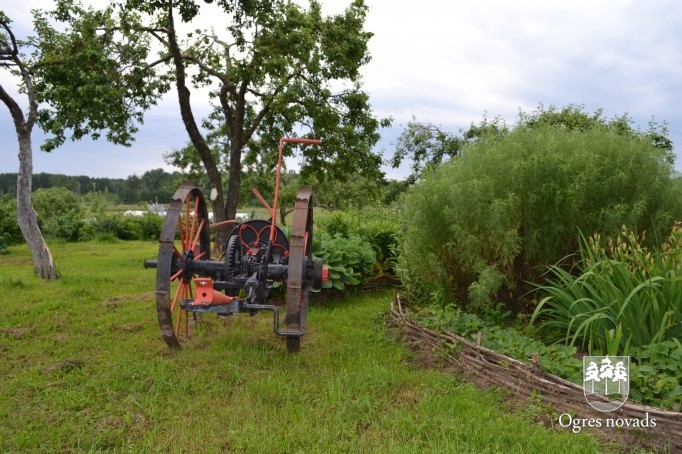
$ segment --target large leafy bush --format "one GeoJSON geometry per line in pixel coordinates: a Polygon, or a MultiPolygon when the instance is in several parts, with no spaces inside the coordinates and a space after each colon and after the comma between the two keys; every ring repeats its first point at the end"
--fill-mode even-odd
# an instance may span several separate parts
{"type": "Polygon", "coordinates": [[[367,207],[363,209],[350,212],[342,211],[323,212],[315,221],[317,228],[332,237],[338,235],[347,239],[354,235],[363,239],[375,255],[375,261],[371,265],[372,272],[371,277],[378,278],[393,274],[394,252],[397,244],[398,222],[399,216],[395,206],[386,206],[384,207],[367,207]]]}
{"type": "Polygon", "coordinates": [[[376,259],[376,255],[368,241],[356,234],[342,235],[338,233],[331,235],[325,232],[316,237],[313,252],[316,257],[323,259],[323,263],[329,267],[329,280],[323,284],[323,288],[335,288],[339,290],[344,290],[346,286],[356,286],[368,281],[372,275],[372,266],[376,259]]]}
{"type": "Polygon", "coordinates": [[[69,241],[77,241],[88,238],[83,238],[83,231],[85,227],[84,213],[80,206],[80,201],[77,195],[65,188],[61,187],[54,187],[45,189],[39,189],[33,192],[32,197],[32,204],[39,217],[39,222],[43,234],[47,237],[59,238],[69,241]]]}
{"type": "Polygon", "coordinates": [[[68,211],[73,211],[80,210],[80,202],[78,197],[75,193],[64,187],[50,187],[52,188],[39,189],[33,192],[31,197],[33,206],[39,216],[40,222],[46,222],[53,217],[64,213],[68,211]]]}
{"type": "Polygon", "coordinates": [[[647,135],[622,134],[616,129],[596,126],[585,130],[550,124],[535,124],[531,127],[523,124],[508,133],[482,137],[467,145],[460,156],[423,175],[409,192],[405,200],[403,229],[401,233],[399,271],[408,295],[420,300],[456,301],[480,309],[496,299],[511,303],[517,311],[529,309],[518,299],[531,289],[528,281],[538,281],[543,266],[555,263],[578,250],[578,229],[590,233],[616,234],[623,223],[639,231],[669,231],[674,219],[681,214],[679,186],[672,179],[672,168],[667,150],[655,146],[647,135]]]}

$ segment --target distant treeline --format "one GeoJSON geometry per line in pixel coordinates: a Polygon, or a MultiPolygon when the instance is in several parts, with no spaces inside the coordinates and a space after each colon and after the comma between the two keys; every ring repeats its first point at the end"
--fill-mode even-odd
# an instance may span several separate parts
{"type": "MultiPolygon", "coordinates": [[[[107,178],[96,178],[85,176],[69,176],[60,174],[38,173],[33,175],[33,190],[44,188],[61,187],[66,188],[81,196],[93,192],[107,193],[115,203],[132,204],[157,201],[162,203],[168,201],[179,185],[183,178],[179,172],[169,173],[161,169],[146,171],[142,176],[132,175],[125,179],[107,178]]],[[[8,194],[16,197],[17,173],[0,173],[0,196],[8,194]]]]}

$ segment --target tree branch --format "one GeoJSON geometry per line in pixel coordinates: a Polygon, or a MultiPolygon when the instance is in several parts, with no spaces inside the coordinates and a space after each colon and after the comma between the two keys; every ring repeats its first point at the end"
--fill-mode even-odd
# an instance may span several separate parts
{"type": "Polygon", "coordinates": [[[235,90],[236,88],[234,84],[223,74],[215,70],[209,66],[204,62],[196,56],[185,54],[181,54],[181,59],[189,61],[195,64],[202,70],[208,74],[219,79],[223,84],[223,85],[227,85],[230,90],[235,90]]]}
{"type": "MultiPolygon", "coordinates": [[[[5,30],[9,36],[12,43],[11,50],[9,45],[5,44],[3,39],[3,44],[7,45],[8,53],[9,54],[14,56],[18,56],[19,51],[18,50],[18,45],[14,34],[6,21],[2,21],[0,24],[5,30]]],[[[5,51],[3,48],[3,54],[5,51]]]]}
{"type": "Polygon", "coordinates": [[[27,125],[25,125],[23,111],[17,103],[7,92],[0,84],[0,99],[8,108],[15,124],[15,128],[18,132],[27,125]]]}
{"type": "Polygon", "coordinates": [[[34,88],[31,75],[32,71],[20,59],[19,54],[18,44],[15,36],[7,22],[3,20],[0,24],[9,36],[12,43],[11,49],[7,46],[8,51],[7,56],[1,59],[13,63],[7,66],[16,66],[19,70],[23,83],[24,83],[29,104],[28,115],[24,120],[24,115],[22,110],[13,98],[0,85],[0,98],[10,111],[17,128],[24,127],[30,132],[35,122],[37,115],[37,105],[34,88]]]}
{"type": "Polygon", "coordinates": [[[171,54],[167,54],[161,58],[147,65],[148,69],[158,65],[169,61],[173,59],[173,55],[171,54]]]}

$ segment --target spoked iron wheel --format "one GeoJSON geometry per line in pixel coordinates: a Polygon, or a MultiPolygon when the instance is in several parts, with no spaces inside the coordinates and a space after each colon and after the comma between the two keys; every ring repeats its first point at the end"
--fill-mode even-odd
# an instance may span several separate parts
{"type": "Polygon", "coordinates": [[[156,299],[158,319],[162,337],[169,347],[180,348],[180,339],[189,337],[189,314],[179,306],[183,300],[193,298],[192,280],[194,276],[191,270],[192,262],[210,259],[210,248],[209,221],[205,201],[201,190],[191,184],[183,184],[173,196],[163,224],[159,245],[156,280],[156,299]]]}
{"type": "MultiPolygon", "coordinates": [[[[286,285],[286,305],[287,309],[285,322],[287,331],[300,331],[302,335],[306,328],[309,292],[309,282],[310,268],[313,264],[312,252],[313,232],[313,224],[312,189],[304,188],[298,192],[295,203],[292,227],[290,238],[290,243],[288,263],[288,275],[286,285]]],[[[300,348],[300,342],[301,336],[287,336],[287,348],[290,353],[298,352],[300,348]]]]}

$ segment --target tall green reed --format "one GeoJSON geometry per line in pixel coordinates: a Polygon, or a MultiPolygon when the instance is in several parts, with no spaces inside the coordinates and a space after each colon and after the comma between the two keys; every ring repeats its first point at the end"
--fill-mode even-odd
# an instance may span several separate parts
{"type": "Polygon", "coordinates": [[[611,355],[619,354],[628,355],[632,349],[664,341],[682,336],[682,225],[676,222],[668,239],[656,249],[650,251],[642,245],[645,238],[644,233],[638,236],[624,226],[616,238],[603,240],[598,233],[587,239],[580,233],[580,259],[570,271],[558,264],[548,268],[549,278],[546,284],[536,286],[544,296],[537,306],[531,319],[531,323],[539,322],[539,326],[552,340],[561,340],[569,345],[576,345],[590,353],[600,352],[611,355]]]}

